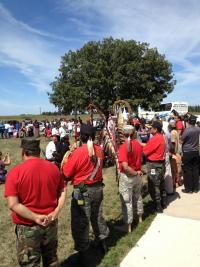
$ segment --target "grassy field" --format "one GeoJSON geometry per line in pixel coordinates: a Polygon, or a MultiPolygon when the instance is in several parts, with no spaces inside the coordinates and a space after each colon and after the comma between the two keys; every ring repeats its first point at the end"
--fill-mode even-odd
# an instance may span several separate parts
{"type": "MultiPolygon", "coordinates": [[[[151,223],[155,215],[152,211],[152,207],[147,195],[145,202],[145,209],[144,220],[140,225],[135,225],[132,233],[125,235],[115,228],[115,226],[120,224],[121,216],[121,207],[118,193],[118,188],[115,179],[115,170],[113,167],[104,169],[104,178],[105,188],[104,193],[105,197],[104,202],[104,214],[110,229],[111,234],[108,240],[109,252],[104,256],[100,253],[91,249],[91,260],[94,266],[105,267],[117,267],[123,258],[145,232],[151,223]]],[[[0,207],[0,234],[1,238],[0,263],[0,267],[13,267],[17,266],[15,246],[15,241],[14,226],[11,221],[10,216],[10,212],[7,207],[6,202],[3,196],[4,189],[4,185],[0,185],[0,192],[1,196],[0,207]]],[[[70,224],[70,200],[72,189],[70,185],[68,188],[68,195],[66,204],[59,217],[59,241],[58,254],[61,266],[70,267],[69,259],[76,256],[73,242],[71,235],[70,224]]],[[[19,147],[20,143],[20,139],[6,139],[4,140],[0,139],[0,149],[3,153],[10,152],[12,161],[10,168],[21,162],[20,149],[19,147]]],[[[41,140],[41,147],[44,149],[47,144],[43,137],[41,140]]],[[[93,237],[91,232],[91,238],[93,237]]]]}
{"type": "MultiPolygon", "coordinates": [[[[20,115],[16,116],[0,116],[0,121],[5,121],[16,120],[21,122],[22,121],[28,119],[33,121],[37,119],[39,121],[47,120],[50,121],[54,121],[56,119],[64,118],[68,120],[68,119],[75,118],[75,115],[20,115]]],[[[77,119],[80,116],[83,121],[87,121],[85,120],[89,119],[89,115],[85,115],[84,114],[80,115],[77,115],[77,119]]],[[[97,115],[95,113],[94,117],[99,115],[97,115]]]]}
{"type": "MultiPolygon", "coordinates": [[[[47,120],[52,121],[56,119],[64,118],[66,119],[70,119],[75,117],[75,115],[32,115],[26,114],[28,115],[24,115],[6,116],[0,116],[0,121],[4,121],[15,120],[21,121],[20,122],[26,119],[32,119],[33,121],[37,119],[38,121],[47,120]]],[[[89,119],[89,115],[81,114],[82,115],[77,115],[78,118],[80,116],[83,121],[87,121],[85,120],[89,119]]],[[[190,112],[191,114],[196,115],[200,114],[200,112],[190,112]]],[[[98,114],[94,114],[94,117],[99,117],[99,115],[98,114]]]]}

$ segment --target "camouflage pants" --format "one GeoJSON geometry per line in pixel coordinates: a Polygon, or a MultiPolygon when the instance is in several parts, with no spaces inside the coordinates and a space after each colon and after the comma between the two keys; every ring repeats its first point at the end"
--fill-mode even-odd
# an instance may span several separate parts
{"type": "Polygon", "coordinates": [[[153,201],[159,203],[157,202],[161,202],[162,199],[166,197],[165,184],[164,176],[165,174],[165,163],[149,162],[147,162],[147,167],[148,183],[148,187],[150,195],[153,201]]]}
{"type": "Polygon", "coordinates": [[[83,194],[85,205],[78,205],[77,199],[80,192],[78,188],[74,188],[73,197],[71,203],[71,224],[72,234],[75,244],[75,249],[79,251],[85,251],[89,246],[89,231],[90,221],[96,240],[102,240],[108,237],[109,233],[109,230],[104,219],[102,214],[103,196],[103,186],[99,186],[95,187],[87,187],[87,191],[83,194]]]}
{"type": "Polygon", "coordinates": [[[119,191],[122,204],[122,210],[124,222],[129,224],[133,222],[133,216],[136,216],[136,214],[140,216],[143,214],[143,202],[141,194],[142,186],[142,177],[138,176],[127,176],[126,174],[122,173],[121,172],[119,179],[119,191]]]}
{"type": "Polygon", "coordinates": [[[42,227],[38,225],[32,226],[33,227],[22,225],[17,225],[15,230],[17,239],[17,254],[19,265],[22,267],[40,267],[40,260],[42,256],[43,266],[46,267],[54,267],[58,266],[57,253],[57,220],[56,220],[47,227],[42,227]]]}

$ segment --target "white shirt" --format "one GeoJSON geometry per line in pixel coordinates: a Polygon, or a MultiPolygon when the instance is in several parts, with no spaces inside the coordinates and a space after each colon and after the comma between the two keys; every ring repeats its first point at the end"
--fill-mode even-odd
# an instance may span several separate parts
{"type": "Polygon", "coordinates": [[[53,128],[52,131],[52,135],[58,135],[59,137],[59,131],[55,128],[53,128]]]}
{"type": "Polygon", "coordinates": [[[11,125],[7,123],[3,124],[5,125],[5,129],[8,129],[10,126],[11,125]]]}
{"type": "Polygon", "coordinates": [[[46,154],[45,152],[46,159],[48,159],[49,160],[53,158],[53,154],[52,156],[53,152],[57,151],[56,150],[56,147],[53,141],[50,141],[47,146],[46,149],[46,154]]]}
{"type": "Polygon", "coordinates": [[[67,123],[65,121],[61,121],[61,127],[63,127],[67,126],[67,123]]]}
{"type": "Polygon", "coordinates": [[[72,130],[73,128],[73,122],[68,122],[67,124],[68,130],[72,130]]]}
{"type": "Polygon", "coordinates": [[[128,118],[128,114],[124,108],[123,115],[124,120],[126,120],[127,122],[128,118]]]}
{"type": "Polygon", "coordinates": [[[164,121],[162,122],[163,126],[162,128],[165,134],[167,134],[169,130],[168,131],[168,127],[169,123],[166,121],[164,121]]]}
{"type": "Polygon", "coordinates": [[[65,128],[63,128],[62,125],[59,129],[59,133],[61,138],[65,137],[67,133],[66,132],[65,128]]]}
{"type": "Polygon", "coordinates": [[[13,132],[14,126],[12,125],[10,125],[8,129],[8,132],[11,133],[13,132]]]}

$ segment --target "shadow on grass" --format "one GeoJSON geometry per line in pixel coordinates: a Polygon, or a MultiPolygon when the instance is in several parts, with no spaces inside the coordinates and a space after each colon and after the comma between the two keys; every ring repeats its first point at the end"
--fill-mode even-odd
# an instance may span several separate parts
{"type": "MultiPolygon", "coordinates": [[[[121,220],[117,218],[118,219],[107,221],[107,224],[110,230],[110,234],[106,241],[107,247],[108,247],[108,251],[114,247],[115,247],[119,239],[120,240],[124,235],[125,237],[126,233],[119,230],[114,227],[122,225],[121,224],[121,220]]],[[[87,252],[87,262],[88,262],[86,266],[89,267],[94,267],[98,266],[101,262],[105,255],[101,250],[102,249],[93,248],[91,245],[87,252]]],[[[79,262],[79,255],[80,254],[76,253],[72,255],[71,255],[59,265],[62,267],[82,267],[81,262],[79,262]]]]}
{"type": "MultiPolygon", "coordinates": [[[[118,218],[110,220],[106,222],[110,230],[110,234],[106,242],[108,249],[108,251],[111,251],[118,245],[117,242],[128,234],[125,232],[120,231],[118,227],[121,226],[122,222],[123,221],[119,218],[118,218]]],[[[87,267],[95,267],[99,265],[102,261],[106,255],[107,254],[103,254],[101,250],[90,247],[87,254],[87,267]]],[[[82,267],[83,265],[79,261],[79,257],[78,252],[74,254],[70,255],[67,259],[62,262],[60,266],[63,267],[82,267]]],[[[155,215],[155,211],[154,207],[153,202],[149,200],[148,196],[147,196],[144,201],[144,209],[143,220],[144,220],[153,215],[155,215]]],[[[133,229],[136,229],[139,223],[135,221],[133,225],[133,229]]]]}
{"type": "Polygon", "coordinates": [[[151,200],[146,201],[148,202],[144,202],[144,209],[143,220],[147,219],[149,216],[157,214],[156,213],[155,206],[153,201],[151,200]]]}
{"type": "Polygon", "coordinates": [[[60,264],[60,267],[80,267],[84,266],[90,267],[96,267],[101,261],[103,257],[103,255],[99,250],[91,248],[89,248],[89,250],[87,252],[87,266],[86,264],[84,265],[83,264],[80,260],[78,252],[71,255],[65,260],[60,264]]]}

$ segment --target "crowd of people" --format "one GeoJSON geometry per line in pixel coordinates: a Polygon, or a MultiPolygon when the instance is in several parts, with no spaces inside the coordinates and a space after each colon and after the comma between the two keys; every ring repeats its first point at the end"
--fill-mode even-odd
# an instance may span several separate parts
{"type": "Polygon", "coordinates": [[[0,122],[0,136],[2,139],[5,138],[16,138],[33,137],[37,138],[41,135],[50,138],[51,134],[58,133],[58,131],[61,138],[65,136],[66,135],[73,136],[75,133],[75,129],[77,132],[77,136],[80,131],[80,125],[82,121],[79,116],[79,118],[80,119],[76,120],[72,118],[68,120],[66,119],[53,119],[52,121],[46,120],[42,121],[34,120],[24,120],[21,122],[13,120],[13,121],[0,122]],[[75,127],[76,124],[76,129],[75,127]]]}
{"type": "MultiPolygon", "coordinates": [[[[93,127],[89,121],[86,125],[80,120],[75,128],[74,133],[78,145],[70,147],[69,138],[72,134],[73,126],[69,128],[67,123],[63,119],[57,124],[49,124],[44,128],[52,130],[48,136],[52,139],[47,145],[44,159],[40,159],[40,140],[23,138],[21,142],[22,155],[24,162],[13,168],[7,175],[5,187],[5,196],[8,202],[8,206],[12,211],[13,224],[16,224],[17,253],[20,266],[39,266],[41,256],[43,261],[43,266],[58,266],[57,251],[57,226],[58,216],[65,202],[67,184],[70,182],[73,186],[73,192],[71,202],[71,228],[76,250],[79,252],[79,266],[90,266],[88,259],[88,250],[91,244],[89,238],[90,222],[95,236],[93,245],[104,253],[107,251],[106,239],[109,235],[109,229],[103,216],[102,208],[103,202],[103,190],[104,186],[102,168],[105,163],[104,150],[102,143],[103,135],[108,134],[112,140],[112,132],[117,133],[117,122],[110,115],[107,126],[107,134],[104,127],[93,127]],[[98,134],[102,138],[96,138],[98,134]]],[[[122,231],[131,232],[134,221],[142,222],[143,216],[143,202],[142,198],[143,180],[142,164],[146,163],[149,193],[153,201],[156,212],[161,213],[167,206],[167,195],[175,193],[177,187],[184,184],[183,192],[189,194],[199,192],[199,171],[200,167],[199,146],[200,127],[196,126],[196,117],[192,115],[187,117],[183,120],[174,112],[168,119],[155,118],[151,122],[135,117],[126,122],[123,128],[123,141],[116,138],[111,142],[116,152],[116,158],[119,182],[119,193],[122,205],[123,225],[119,227],[122,231]]],[[[8,159],[4,161],[4,165],[9,163],[8,159]]]]}
{"type": "Polygon", "coordinates": [[[7,171],[5,168],[5,167],[10,165],[11,164],[11,160],[10,155],[9,153],[6,153],[4,157],[1,151],[0,152],[0,184],[3,183],[5,183],[7,171]]]}

